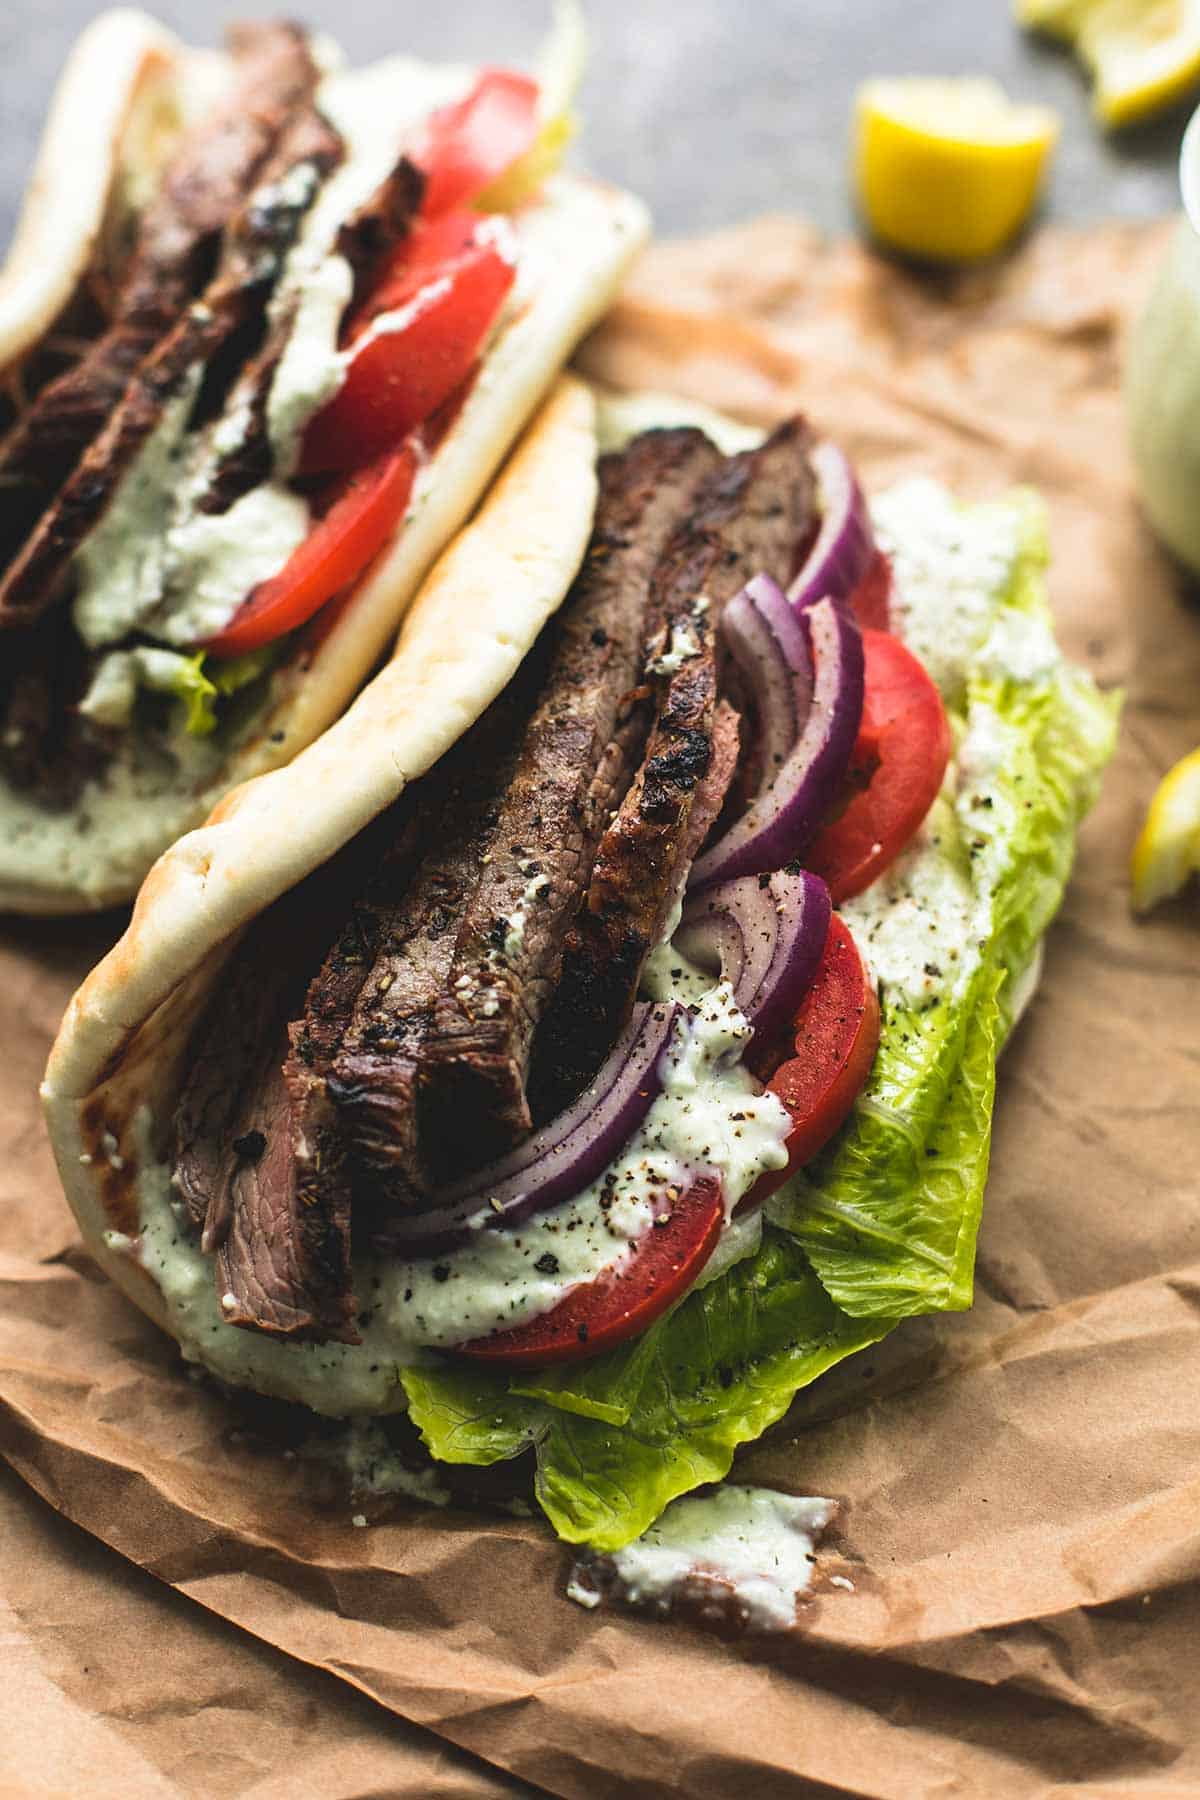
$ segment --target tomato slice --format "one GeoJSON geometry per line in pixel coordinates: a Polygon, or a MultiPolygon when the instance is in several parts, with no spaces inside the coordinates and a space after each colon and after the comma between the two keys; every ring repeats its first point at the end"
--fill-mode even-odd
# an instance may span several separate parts
{"type": "Polygon", "coordinates": [[[352,342],[379,313],[397,310],[408,303],[422,287],[495,229],[494,223],[470,209],[456,209],[436,219],[415,221],[366,297],[355,310],[345,337],[352,342]]]}
{"type": "Polygon", "coordinates": [[[431,116],[409,154],[427,178],[422,213],[429,219],[474,200],[534,144],[538,133],[538,84],[528,76],[500,68],[486,68],[464,99],[442,108],[431,116]]]}
{"type": "Polygon", "coordinates": [[[369,330],[360,335],[340,389],[307,428],[301,461],[302,474],[361,466],[394,446],[441,405],[465,380],[516,276],[514,265],[491,240],[473,243],[436,269],[399,310],[403,324],[375,335],[369,330]]]}
{"type": "Polygon", "coordinates": [[[918,659],[894,635],[875,629],[864,630],[864,699],[861,726],[851,757],[849,784],[852,794],[843,812],[823,829],[804,857],[805,867],[825,878],[835,905],[863,891],[898,855],[922,823],[941,786],[951,749],[950,728],[938,690],[918,659]]]}
{"type": "Polygon", "coordinates": [[[893,579],[890,559],[882,552],[877,550],[860,581],[849,597],[849,603],[861,628],[889,631],[889,603],[893,579]]]}
{"type": "Polygon", "coordinates": [[[458,1352],[473,1359],[519,1368],[588,1359],[642,1332],[694,1281],[716,1246],[723,1225],[724,1211],[721,1184],[715,1176],[700,1176],[692,1183],[636,1246],[632,1257],[620,1272],[573,1288],[552,1310],[515,1327],[457,1347],[458,1352]]]}
{"type": "Polygon", "coordinates": [[[279,573],[262,583],[250,594],[228,626],[203,647],[216,657],[233,657],[259,647],[305,623],[327,601],[354,582],[390,538],[407,505],[417,470],[418,454],[415,444],[405,444],[340,482],[330,505],[279,573]]]}
{"type": "Polygon", "coordinates": [[[766,1084],[790,1112],[794,1124],[786,1141],[787,1167],[764,1173],[739,1204],[738,1212],[760,1204],[817,1154],[844,1123],[873,1066],[880,1036],[880,1010],[875,988],[848,926],[837,913],[832,916],[821,963],[795,1019],[794,1055],[781,1062],[766,1084]]]}

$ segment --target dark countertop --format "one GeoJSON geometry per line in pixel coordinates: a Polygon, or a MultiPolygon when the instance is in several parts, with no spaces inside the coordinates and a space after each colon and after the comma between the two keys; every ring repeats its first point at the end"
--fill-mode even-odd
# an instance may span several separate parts
{"type": "MultiPolygon", "coordinates": [[[[1089,119],[1086,79],[1067,53],[1029,41],[1010,23],[1008,0],[589,0],[593,50],[584,102],[587,159],[599,171],[640,191],[654,207],[659,233],[713,227],[763,210],[801,212],[828,229],[844,229],[852,222],[844,167],[851,98],[858,80],[875,73],[990,73],[1016,94],[1058,107],[1065,127],[1050,195],[1053,214],[1080,220],[1162,213],[1176,204],[1175,161],[1187,107],[1143,129],[1107,141],[1089,119]]],[[[549,15],[549,0],[445,0],[443,5],[381,6],[380,0],[314,0],[296,10],[335,32],[354,62],[398,48],[437,57],[523,61],[529,58],[549,15]]],[[[54,79],[79,28],[99,9],[91,0],[7,0],[0,10],[0,244],[8,240],[54,79]]],[[[219,24],[199,19],[189,0],[149,0],[153,11],[193,41],[217,42],[219,24]]],[[[204,11],[207,19],[290,10],[276,4],[204,11]]]]}

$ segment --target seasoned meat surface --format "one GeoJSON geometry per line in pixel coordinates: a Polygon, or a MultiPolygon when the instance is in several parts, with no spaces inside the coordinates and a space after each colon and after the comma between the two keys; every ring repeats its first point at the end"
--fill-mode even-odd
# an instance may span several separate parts
{"type": "Polygon", "coordinates": [[[647,708],[637,688],[642,668],[647,592],[654,562],[697,481],[717,456],[700,432],[649,433],[629,455],[604,459],[596,524],[583,569],[561,616],[548,630],[552,646],[540,698],[523,735],[489,851],[459,925],[451,962],[418,1057],[420,1125],[435,1178],[448,1181],[513,1145],[531,1128],[525,1088],[534,1031],[550,1000],[560,975],[565,935],[586,891],[600,837],[627,789],[645,740],[647,708]],[[457,1127],[463,1118],[472,1121],[469,1137],[457,1127]]]}
{"type": "Polygon", "coordinates": [[[311,106],[293,116],[251,196],[230,224],[217,274],[203,294],[140,365],[115,411],[45,512],[0,581],[0,613],[10,621],[31,624],[53,603],[71,556],[102,515],[121,480],[163,416],[164,408],[184,391],[198,369],[204,369],[206,384],[214,371],[214,359],[262,321],[271,288],[321,180],[341,155],[340,139],[311,106]]]}
{"type": "Polygon", "coordinates": [[[668,926],[692,862],[722,812],[739,764],[742,721],[720,690],[714,626],[722,604],[760,568],[785,581],[811,530],[813,497],[804,431],[793,425],[748,456],[726,459],[697,431],[650,433],[601,466],[601,500],[589,553],[566,604],[509,686],[428,777],[254,927],[223,973],[194,1039],[176,1121],[175,1181],[215,1263],[223,1314],[235,1324],[297,1339],[356,1341],[356,1312],[350,1263],[352,1213],[397,1213],[434,1202],[439,1188],[485,1162],[577,1094],[610,1049],[635,994],[646,954],[668,926]]]}
{"type": "MultiPolygon", "coordinates": [[[[41,389],[0,443],[0,482],[6,493],[0,516],[0,569],[9,563],[119,403],[139,364],[170,332],[209,280],[221,234],[243,205],[294,112],[311,98],[319,75],[303,31],[288,23],[240,25],[232,36],[238,73],[231,93],[183,138],[167,170],[161,188],[142,217],[125,280],[116,297],[113,321],[71,368],[41,389]]],[[[0,606],[0,626],[23,623],[21,610],[0,606]]]]}
{"type": "Polygon", "coordinates": [[[599,848],[586,903],[569,937],[559,986],[536,1043],[529,1088],[535,1118],[547,1118],[563,1108],[593,1077],[630,1013],[646,957],[660,938],[694,853],[689,821],[696,792],[709,773],[718,684],[715,632],[721,609],[756,573],[767,573],[786,584],[815,515],[815,489],[808,460],[809,434],[799,421],[782,425],[761,447],[724,460],[705,480],[654,572],[650,587],[648,672],[656,686],[656,711],[644,761],[599,848]]]}

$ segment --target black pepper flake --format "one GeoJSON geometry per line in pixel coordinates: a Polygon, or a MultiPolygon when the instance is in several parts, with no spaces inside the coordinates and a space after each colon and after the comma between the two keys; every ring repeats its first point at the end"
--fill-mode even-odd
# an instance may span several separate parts
{"type": "Polygon", "coordinates": [[[577,1329],[577,1340],[581,1343],[587,1343],[589,1336],[589,1330],[586,1323],[581,1323],[577,1329]]]}
{"type": "Polygon", "coordinates": [[[451,1270],[449,1264],[442,1263],[433,1265],[432,1271],[435,1281],[441,1283],[445,1283],[450,1278],[451,1270]]]}
{"type": "Polygon", "coordinates": [[[238,1157],[252,1161],[259,1161],[267,1146],[267,1140],[265,1134],[256,1128],[234,1139],[232,1147],[238,1157]]]}
{"type": "Polygon", "coordinates": [[[534,1266],[537,1271],[546,1275],[554,1275],[558,1273],[560,1265],[557,1257],[552,1252],[546,1251],[536,1261],[534,1266]]]}

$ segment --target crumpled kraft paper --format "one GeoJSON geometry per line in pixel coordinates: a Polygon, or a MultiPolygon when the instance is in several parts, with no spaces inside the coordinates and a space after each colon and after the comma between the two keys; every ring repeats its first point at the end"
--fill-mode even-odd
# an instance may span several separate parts
{"type": "Polygon", "coordinates": [[[1164,226],[1044,232],[1001,269],[929,285],[848,244],[825,247],[798,223],[774,219],[648,254],[611,322],[584,347],[583,368],[606,382],[673,389],[765,422],[798,405],[853,452],[870,485],[925,469],[976,495],[1032,480],[1051,502],[1057,620],[1069,651],[1129,692],[1120,745],[1048,948],[1044,986],[1004,1057],[974,1312],[912,1323],[808,1390],[783,1426],[742,1460],[742,1476],[845,1499],[837,1551],[819,1559],[851,1577],[854,1592],[819,1583],[795,1637],[734,1642],[569,1604],[560,1594],[567,1558],[536,1522],[499,1514],[375,1506],[364,1530],[303,1461],[272,1450],[101,1280],[79,1250],[41,1135],[32,1089],[63,1001],[119,923],[9,925],[0,944],[0,1451],[61,1519],[8,1482],[0,1489],[0,1606],[9,1653],[1,1706],[26,1724],[0,1735],[4,1792],[311,1794],[767,1795],[1184,1797],[1200,1791],[1200,1219],[1197,1189],[1200,917],[1188,898],[1137,925],[1128,916],[1127,854],[1146,801],[1165,766],[1200,741],[1200,615],[1138,518],[1126,459],[1118,381],[1122,332],[1164,244],[1164,226]],[[43,1746],[53,1738],[68,1760],[58,1781],[43,1746]]]}

